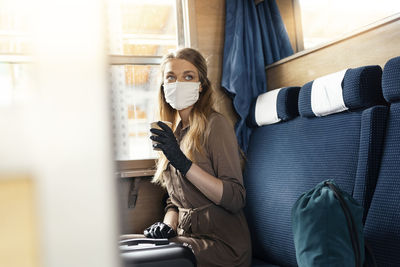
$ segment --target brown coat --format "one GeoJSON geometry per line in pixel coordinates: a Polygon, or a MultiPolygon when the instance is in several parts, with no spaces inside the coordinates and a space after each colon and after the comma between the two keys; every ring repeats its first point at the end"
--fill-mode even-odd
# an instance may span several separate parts
{"type": "MultiPolygon", "coordinates": [[[[208,173],[222,180],[223,184],[223,192],[221,203],[217,205],[211,201],[173,167],[170,164],[164,173],[164,177],[169,197],[167,201],[166,211],[170,209],[174,209],[179,212],[178,236],[170,240],[176,242],[186,242],[192,246],[198,262],[198,266],[251,266],[251,245],[248,227],[243,211],[245,203],[245,192],[240,164],[239,151],[235,134],[229,122],[219,113],[213,113],[210,117],[206,132],[209,136],[204,149],[204,155],[196,152],[194,162],[208,173]]],[[[174,133],[180,143],[188,128],[183,129],[180,123],[174,133]]]]}

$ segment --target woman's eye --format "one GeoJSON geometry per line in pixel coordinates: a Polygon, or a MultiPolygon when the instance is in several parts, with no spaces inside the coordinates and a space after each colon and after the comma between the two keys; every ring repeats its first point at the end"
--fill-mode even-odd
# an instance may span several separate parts
{"type": "Polygon", "coordinates": [[[175,77],[171,75],[169,75],[165,78],[167,81],[171,81],[175,80],[175,77]]]}
{"type": "Polygon", "coordinates": [[[193,78],[193,76],[191,75],[187,75],[183,78],[185,78],[185,80],[192,80],[193,78]]]}

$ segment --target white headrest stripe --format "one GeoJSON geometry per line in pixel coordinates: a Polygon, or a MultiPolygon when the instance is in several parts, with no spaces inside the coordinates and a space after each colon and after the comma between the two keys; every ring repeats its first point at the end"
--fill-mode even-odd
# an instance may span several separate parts
{"type": "Polygon", "coordinates": [[[262,94],[257,97],[255,108],[255,118],[256,122],[259,126],[277,123],[278,122],[282,120],[278,118],[277,109],[277,99],[279,91],[283,88],[279,88],[262,94]]]}
{"type": "Polygon", "coordinates": [[[333,113],[337,113],[348,109],[345,105],[343,98],[342,88],[341,84],[343,80],[346,70],[344,70],[334,73],[318,78],[313,82],[311,90],[311,107],[314,114],[319,117],[328,115],[333,113]]]}

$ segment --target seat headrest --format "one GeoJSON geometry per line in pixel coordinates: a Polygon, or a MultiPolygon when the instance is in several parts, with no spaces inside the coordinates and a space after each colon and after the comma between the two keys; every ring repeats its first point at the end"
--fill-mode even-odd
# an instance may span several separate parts
{"type": "Polygon", "coordinates": [[[341,112],[347,110],[353,110],[361,108],[366,108],[375,105],[385,103],[382,94],[381,86],[382,70],[380,66],[367,66],[351,69],[344,70],[321,77],[304,85],[301,89],[299,95],[299,112],[302,117],[318,117],[341,112]]]}
{"type": "Polygon", "coordinates": [[[400,100],[400,57],[390,59],[385,65],[382,77],[382,88],[384,97],[386,101],[392,103],[400,100]]]}
{"type": "Polygon", "coordinates": [[[294,118],[298,116],[298,98],[300,87],[287,87],[283,88],[275,89],[259,95],[252,103],[247,121],[248,126],[252,127],[256,127],[265,125],[272,124],[282,121],[286,121],[294,118]]]}

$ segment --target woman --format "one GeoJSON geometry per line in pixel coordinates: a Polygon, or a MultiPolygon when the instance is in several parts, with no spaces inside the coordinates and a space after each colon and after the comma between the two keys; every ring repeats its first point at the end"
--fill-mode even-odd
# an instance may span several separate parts
{"type": "Polygon", "coordinates": [[[211,84],[207,76],[207,69],[206,62],[200,53],[193,49],[186,48],[165,56],[161,66],[163,81],[159,91],[160,113],[161,120],[172,122],[174,133],[165,123],[157,122],[161,129],[150,129],[153,134],[150,138],[155,141],[154,148],[162,151],[158,164],[158,168],[153,180],[166,188],[169,195],[164,221],[155,223],[143,232],[147,237],[158,238],[169,238],[172,242],[189,243],[193,249],[199,266],[250,266],[251,260],[251,245],[249,232],[245,217],[242,210],[245,204],[245,192],[240,164],[239,150],[233,129],[227,120],[213,109],[212,93],[211,84]]]}

